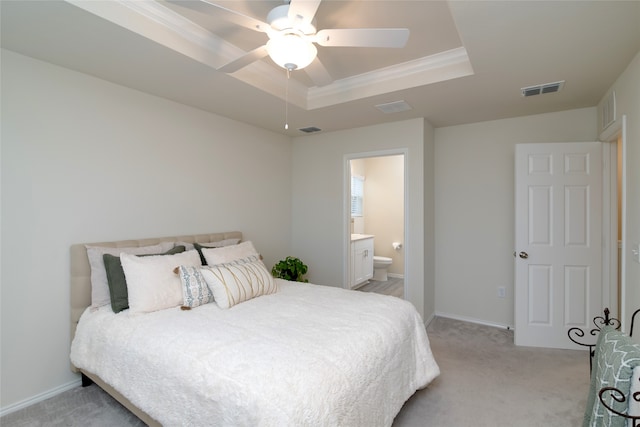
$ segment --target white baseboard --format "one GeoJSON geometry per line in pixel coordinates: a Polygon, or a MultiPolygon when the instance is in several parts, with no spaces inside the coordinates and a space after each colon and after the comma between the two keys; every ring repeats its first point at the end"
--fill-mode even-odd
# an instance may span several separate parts
{"type": "Polygon", "coordinates": [[[404,279],[404,275],[403,274],[393,273],[387,273],[387,275],[388,277],[404,279]]]}
{"type": "Polygon", "coordinates": [[[428,328],[432,321],[435,319],[436,315],[435,313],[432,313],[424,322],[426,328],[428,328]]]}
{"type": "Polygon", "coordinates": [[[493,327],[510,330],[514,330],[513,325],[508,325],[500,324],[493,322],[489,322],[484,320],[478,319],[446,313],[436,311],[435,316],[440,317],[463,321],[493,327]]]}
{"type": "Polygon", "coordinates": [[[21,401],[14,403],[0,409],[0,417],[4,416],[50,398],[81,385],[81,380],[79,377],[78,379],[54,388],[21,401]]]}

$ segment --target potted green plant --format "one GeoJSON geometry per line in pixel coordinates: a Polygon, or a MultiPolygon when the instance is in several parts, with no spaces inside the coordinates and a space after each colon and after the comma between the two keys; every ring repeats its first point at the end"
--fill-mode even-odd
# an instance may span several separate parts
{"type": "Polygon", "coordinates": [[[308,267],[299,258],[288,256],[285,259],[280,261],[274,265],[271,272],[274,277],[292,281],[303,282],[308,282],[308,280],[302,277],[308,272],[308,267]]]}

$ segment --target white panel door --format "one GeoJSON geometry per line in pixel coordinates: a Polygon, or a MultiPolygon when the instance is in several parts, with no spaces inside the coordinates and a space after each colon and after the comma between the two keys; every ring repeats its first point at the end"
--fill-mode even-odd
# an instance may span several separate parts
{"type": "Polygon", "coordinates": [[[591,319],[602,312],[602,254],[602,164],[601,143],[549,143],[516,145],[515,172],[516,176],[515,195],[516,209],[515,226],[515,345],[561,348],[575,348],[567,337],[567,330],[574,326],[590,329],[591,319]]]}

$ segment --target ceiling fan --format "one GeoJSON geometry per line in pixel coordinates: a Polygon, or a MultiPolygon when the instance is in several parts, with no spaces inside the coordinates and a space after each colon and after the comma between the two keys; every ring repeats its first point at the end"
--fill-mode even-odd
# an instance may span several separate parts
{"type": "Polygon", "coordinates": [[[209,14],[222,13],[229,21],[254,31],[265,33],[269,39],[266,44],[256,48],[217,69],[226,73],[232,73],[256,61],[269,56],[278,65],[290,71],[304,69],[317,86],[323,86],[332,82],[332,78],[317,57],[317,49],[315,44],[325,47],[367,47],[400,48],[405,46],[409,36],[409,30],[404,28],[323,29],[318,31],[315,26],[314,16],[322,0],[292,0],[287,4],[280,5],[271,10],[264,22],[216,4],[208,0],[201,0],[197,2],[184,2],[177,0],[169,0],[200,12],[209,14]]]}

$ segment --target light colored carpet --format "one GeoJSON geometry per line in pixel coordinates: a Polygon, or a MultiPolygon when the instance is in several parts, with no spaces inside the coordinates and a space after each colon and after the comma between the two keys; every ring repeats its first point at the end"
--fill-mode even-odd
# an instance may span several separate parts
{"type": "MultiPolygon", "coordinates": [[[[514,347],[513,332],[500,329],[437,317],[429,327],[428,331],[433,351],[443,373],[428,388],[419,391],[406,403],[394,422],[393,427],[512,427],[568,427],[581,425],[589,383],[589,369],[587,352],[514,347]]],[[[96,386],[76,388],[24,409],[0,418],[1,427],[44,426],[143,426],[144,424],[96,386]]]]}
{"type": "Polygon", "coordinates": [[[5,427],[60,427],[65,426],[74,427],[142,427],[146,425],[111,397],[94,384],[86,388],[78,387],[26,408],[0,418],[0,426],[5,427]]]}
{"type": "Polygon", "coordinates": [[[559,427],[581,426],[589,388],[589,370],[588,353],[584,351],[516,347],[513,343],[513,332],[501,329],[437,317],[429,326],[428,332],[435,357],[441,369],[441,375],[427,388],[416,393],[404,406],[394,423],[394,427],[433,427],[456,426],[491,427],[559,427]]]}

